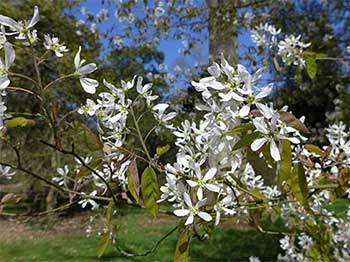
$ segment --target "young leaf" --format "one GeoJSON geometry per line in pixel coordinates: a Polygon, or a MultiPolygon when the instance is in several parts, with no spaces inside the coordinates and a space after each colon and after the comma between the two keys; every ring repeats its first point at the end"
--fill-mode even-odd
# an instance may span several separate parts
{"type": "Polygon", "coordinates": [[[141,178],[141,186],[142,198],[145,206],[150,212],[152,214],[155,216],[157,215],[159,208],[159,207],[156,201],[159,199],[159,188],[156,174],[154,170],[150,167],[147,167],[144,171],[141,178]]]}
{"type": "Polygon", "coordinates": [[[285,139],[283,139],[281,143],[282,143],[282,150],[281,159],[279,176],[279,180],[278,182],[279,186],[282,186],[283,182],[288,180],[289,179],[292,167],[292,160],[291,143],[289,140],[285,139]]]}
{"type": "Polygon", "coordinates": [[[110,226],[112,220],[113,212],[113,201],[110,201],[107,209],[106,216],[107,225],[110,226]]]}
{"type": "Polygon", "coordinates": [[[258,132],[255,132],[248,134],[244,136],[234,145],[233,150],[237,150],[245,146],[249,145],[256,139],[260,136],[260,133],[258,132]]]}
{"type": "Polygon", "coordinates": [[[255,128],[254,124],[252,123],[243,123],[237,126],[233,129],[227,132],[226,135],[234,135],[240,133],[246,132],[255,128]]]}
{"type": "Polygon", "coordinates": [[[7,193],[9,194],[4,195],[1,200],[0,203],[0,204],[13,205],[19,202],[20,200],[20,198],[18,197],[16,197],[16,195],[12,193],[7,193]]]}
{"type": "Polygon", "coordinates": [[[308,129],[304,124],[303,122],[302,122],[291,113],[282,111],[280,113],[279,111],[280,119],[280,120],[287,124],[288,125],[304,133],[310,133],[308,129]]]}
{"type": "Polygon", "coordinates": [[[162,146],[160,146],[156,148],[156,152],[158,156],[160,156],[164,154],[169,151],[170,147],[170,145],[166,144],[168,145],[162,146]]]}
{"type": "Polygon", "coordinates": [[[76,180],[81,179],[89,175],[92,171],[90,170],[91,168],[93,170],[100,166],[102,163],[103,162],[102,159],[96,159],[90,162],[91,163],[86,164],[90,169],[88,168],[85,166],[81,166],[79,170],[79,171],[75,177],[76,180]]]}
{"type": "Polygon", "coordinates": [[[291,185],[292,191],[294,194],[296,198],[302,205],[306,207],[307,205],[308,190],[306,178],[304,169],[301,163],[299,162],[294,164],[293,171],[291,179],[291,185]]]}
{"type": "Polygon", "coordinates": [[[73,121],[73,126],[76,131],[79,144],[80,143],[81,143],[86,146],[86,148],[93,152],[98,151],[103,149],[103,145],[100,140],[98,136],[89,128],[83,124],[77,121],[75,121],[74,123],[73,121]]]}
{"type": "Polygon", "coordinates": [[[318,146],[311,144],[306,144],[304,147],[309,151],[318,155],[320,156],[324,155],[323,154],[322,148],[321,150],[318,146]]]}
{"type": "Polygon", "coordinates": [[[189,255],[190,237],[189,230],[187,229],[185,229],[180,235],[177,242],[174,260],[176,262],[190,262],[189,255]]]}
{"type": "Polygon", "coordinates": [[[110,233],[108,230],[101,238],[98,245],[98,258],[100,258],[104,253],[108,245],[110,238],[110,233]]]}
{"type": "Polygon", "coordinates": [[[37,123],[35,121],[31,119],[27,119],[23,117],[16,117],[8,120],[4,120],[4,124],[5,126],[10,128],[17,127],[24,127],[33,126],[37,123]]]}
{"type": "Polygon", "coordinates": [[[317,67],[316,57],[314,56],[305,56],[306,68],[307,73],[310,78],[310,79],[314,79],[317,73],[318,65],[317,67]]]}
{"type": "Polygon", "coordinates": [[[132,195],[137,202],[139,202],[140,188],[139,174],[138,171],[137,167],[136,160],[132,160],[129,165],[127,172],[128,178],[128,184],[129,190],[132,195]]]}

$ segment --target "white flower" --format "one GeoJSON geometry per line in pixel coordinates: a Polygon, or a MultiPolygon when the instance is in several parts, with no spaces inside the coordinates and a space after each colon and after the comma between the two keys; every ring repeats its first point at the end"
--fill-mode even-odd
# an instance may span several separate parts
{"type": "Polygon", "coordinates": [[[89,99],[87,99],[86,102],[86,104],[82,106],[82,107],[78,109],[78,113],[81,114],[86,114],[90,116],[92,116],[96,114],[96,112],[100,107],[100,105],[96,104],[93,100],[89,99]]]}
{"type": "Polygon", "coordinates": [[[283,40],[279,42],[278,47],[278,53],[281,57],[283,62],[287,65],[294,65],[304,67],[305,65],[305,61],[303,58],[303,52],[305,48],[309,47],[312,43],[304,43],[300,41],[301,37],[301,35],[300,35],[296,37],[293,35],[289,35],[291,36],[288,36],[283,40]]]}
{"type": "Polygon", "coordinates": [[[53,177],[52,180],[53,181],[57,183],[61,186],[65,184],[64,183],[65,179],[69,172],[69,169],[67,165],[66,165],[62,168],[57,168],[57,172],[59,176],[53,177]]]}
{"type": "MultiPolygon", "coordinates": [[[[98,208],[99,206],[97,202],[87,196],[85,196],[85,198],[79,201],[78,204],[80,204],[84,209],[87,205],[88,204],[89,204],[93,207],[91,209],[93,210],[98,208]]],[[[97,191],[95,190],[88,195],[90,196],[95,196],[97,195],[97,191]]]]}
{"type": "Polygon", "coordinates": [[[192,187],[198,187],[197,192],[198,201],[203,199],[203,190],[204,188],[210,191],[218,193],[220,191],[220,187],[219,186],[209,182],[215,175],[217,172],[217,168],[215,167],[210,168],[207,172],[203,178],[201,172],[201,171],[199,165],[195,165],[195,175],[196,181],[192,180],[187,180],[187,183],[192,187]]]}
{"type": "Polygon", "coordinates": [[[10,168],[11,169],[9,166],[4,166],[0,165],[0,174],[1,176],[5,176],[6,178],[10,180],[14,176],[16,172],[10,172],[10,168]]]}
{"type": "Polygon", "coordinates": [[[205,204],[206,200],[206,198],[198,201],[196,205],[194,207],[193,205],[190,197],[188,193],[184,192],[184,201],[188,208],[189,209],[178,209],[174,211],[174,214],[181,217],[188,216],[187,221],[186,219],[185,225],[189,225],[193,223],[194,221],[194,217],[197,215],[204,220],[208,222],[212,220],[212,217],[208,213],[198,210],[205,204]]]}
{"type": "Polygon", "coordinates": [[[149,89],[151,89],[153,84],[152,83],[148,83],[143,86],[142,83],[143,79],[142,77],[138,77],[137,82],[136,89],[137,91],[142,97],[146,99],[147,106],[150,106],[150,103],[159,97],[155,95],[152,96],[152,91],[149,89]]]}
{"type": "Polygon", "coordinates": [[[40,19],[39,14],[39,9],[36,5],[34,8],[34,13],[32,19],[29,21],[21,21],[17,22],[11,18],[10,18],[6,16],[0,15],[0,24],[7,26],[13,31],[17,34],[19,34],[16,39],[26,39],[25,35],[30,33],[29,29],[35,26],[39,20],[40,19]]]}
{"type": "Polygon", "coordinates": [[[10,83],[10,81],[8,77],[8,71],[10,67],[13,63],[15,59],[15,52],[11,44],[7,42],[4,45],[5,57],[5,61],[3,62],[0,57],[0,92],[8,87],[10,83]]]}
{"type": "Polygon", "coordinates": [[[64,55],[61,53],[65,52],[68,52],[68,49],[64,45],[59,43],[59,38],[57,37],[51,37],[50,35],[46,34],[44,36],[45,40],[44,45],[47,50],[50,50],[54,51],[56,56],[58,57],[62,57],[64,55]]]}
{"type": "Polygon", "coordinates": [[[84,65],[83,64],[87,61],[83,60],[85,59],[81,60],[80,55],[81,51],[81,47],[79,47],[79,49],[74,59],[75,68],[76,70],[75,75],[79,76],[80,82],[85,92],[90,93],[88,94],[93,94],[96,92],[96,88],[99,84],[97,80],[85,77],[85,75],[86,75],[93,72],[98,69],[95,63],[91,63],[84,65]]]}

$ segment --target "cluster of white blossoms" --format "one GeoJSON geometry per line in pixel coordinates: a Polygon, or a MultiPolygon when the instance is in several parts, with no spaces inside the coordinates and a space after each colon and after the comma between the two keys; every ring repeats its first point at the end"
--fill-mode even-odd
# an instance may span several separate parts
{"type": "MultiPolygon", "coordinates": [[[[319,248],[326,246],[338,261],[348,261],[350,245],[349,223],[350,211],[344,219],[326,208],[337,195],[349,197],[350,136],[343,123],[335,124],[326,129],[330,146],[321,148],[306,144],[304,117],[298,119],[289,111],[287,106],[277,109],[264,101],[273,91],[273,84],[261,86],[260,81],[264,68],[252,74],[243,65],[231,66],[223,57],[220,64],[214,62],[208,69],[209,76],[192,82],[193,87],[202,95],[202,101],[196,107],[203,118],[199,121],[184,120],[179,126],[174,126],[173,120],[177,112],[169,112],[170,104],[156,102],[159,98],[152,89],[152,83],[143,83],[142,76],[136,76],[129,81],[122,81],[117,86],[107,81],[102,81],[107,91],[99,93],[96,100],[87,99],[85,104],[79,108],[78,113],[95,118],[99,141],[103,146],[103,156],[97,159],[77,157],[77,165],[70,168],[66,165],[57,169],[57,174],[51,181],[72,193],[72,188],[81,190],[75,196],[83,208],[90,206],[94,209],[99,209],[99,200],[108,200],[111,195],[115,202],[115,194],[131,201],[125,192],[130,191],[128,170],[137,169],[136,160],[140,159],[165,175],[166,182],[160,188],[160,198],[153,201],[159,203],[168,201],[173,208],[173,212],[189,230],[217,226],[224,217],[248,217],[252,209],[256,211],[262,210],[270,216],[273,212],[284,220],[288,230],[280,242],[285,254],[278,259],[282,261],[302,261],[312,256],[319,258],[319,248]],[[153,158],[148,151],[146,140],[153,131],[158,132],[165,128],[175,136],[176,163],[160,163],[158,153],[153,158]],[[147,113],[151,115],[156,123],[146,134],[142,134],[139,125],[141,119],[147,113]],[[141,145],[138,149],[141,155],[131,152],[126,148],[132,135],[138,137],[141,145]]],[[[3,97],[10,84],[11,73],[9,69],[15,59],[15,50],[9,40],[13,34],[26,45],[34,45],[33,38],[39,36],[33,28],[40,18],[37,6],[30,22],[17,22],[5,16],[0,16],[1,31],[0,38],[0,48],[4,49],[5,59],[0,61],[0,129],[6,108],[3,97]],[[13,31],[6,33],[6,27],[13,31]]],[[[303,65],[302,51],[310,45],[301,42],[299,37],[290,36],[280,41],[276,40],[280,31],[269,25],[263,25],[253,34],[257,45],[278,46],[278,52],[286,64],[303,65]],[[271,37],[260,35],[258,30],[271,33],[271,37]]],[[[99,82],[86,76],[98,69],[97,65],[81,59],[81,46],[74,57],[74,72],[52,82],[73,76],[77,77],[86,93],[94,95],[99,82]]],[[[55,37],[45,35],[44,47],[59,57],[69,50],[55,37]]],[[[0,175],[10,178],[14,175],[8,166],[0,166],[0,175]]],[[[259,261],[254,256],[250,261],[259,261]]]]}
{"type": "Polygon", "coordinates": [[[255,27],[251,32],[251,37],[253,41],[259,47],[261,47],[267,50],[272,50],[273,54],[278,54],[282,60],[286,65],[293,65],[301,67],[305,67],[305,60],[303,56],[304,50],[309,47],[312,43],[305,43],[301,41],[301,35],[296,36],[292,35],[285,36],[281,36],[281,29],[276,29],[275,26],[265,23],[255,27]]]}

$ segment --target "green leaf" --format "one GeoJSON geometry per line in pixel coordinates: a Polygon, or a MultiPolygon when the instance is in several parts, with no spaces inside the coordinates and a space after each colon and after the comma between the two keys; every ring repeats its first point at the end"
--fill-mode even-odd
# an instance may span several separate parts
{"type": "Polygon", "coordinates": [[[288,125],[302,132],[303,133],[310,133],[310,132],[303,122],[302,122],[291,113],[287,112],[281,111],[279,112],[280,120],[282,121],[288,125]]]}
{"type": "Polygon", "coordinates": [[[158,156],[160,156],[164,154],[169,151],[170,147],[171,149],[170,145],[166,144],[168,145],[162,146],[160,146],[156,148],[156,152],[158,156]]]}
{"type": "Polygon", "coordinates": [[[308,190],[306,178],[304,169],[301,163],[299,162],[294,164],[293,171],[291,179],[291,185],[292,191],[294,194],[297,200],[305,207],[307,207],[308,190]]]}
{"type": "Polygon", "coordinates": [[[75,175],[75,179],[81,179],[89,175],[93,171],[89,170],[92,169],[93,170],[100,166],[102,163],[103,162],[102,159],[96,159],[90,162],[91,163],[86,164],[88,167],[85,166],[81,166],[76,176],[75,175]],[[90,168],[91,169],[87,168],[90,167],[90,168]]]}
{"type": "Polygon", "coordinates": [[[86,146],[86,148],[93,152],[95,151],[99,151],[103,149],[103,145],[100,140],[98,136],[89,128],[83,124],[77,121],[73,122],[73,127],[75,130],[77,134],[78,142],[86,146]]]}
{"type": "Polygon", "coordinates": [[[142,198],[145,206],[149,211],[149,212],[155,216],[156,216],[159,210],[159,206],[157,202],[155,201],[159,200],[159,188],[156,174],[154,170],[150,167],[147,167],[144,171],[141,178],[141,184],[142,198]]]}
{"type": "Polygon", "coordinates": [[[105,252],[109,242],[110,238],[110,233],[108,230],[101,238],[98,245],[98,258],[100,258],[104,253],[105,252]]]}
{"type": "Polygon", "coordinates": [[[237,126],[233,129],[227,132],[225,135],[233,135],[241,133],[246,132],[255,128],[254,124],[252,123],[243,123],[237,126]]]}
{"type": "Polygon", "coordinates": [[[279,180],[278,182],[279,186],[282,186],[283,182],[288,180],[290,176],[292,167],[292,159],[291,142],[289,141],[290,140],[284,139],[281,141],[282,145],[282,150],[280,167],[279,180]]]}
{"type": "Polygon", "coordinates": [[[1,198],[0,204],[12,205],[17,204],[20,200],[22,198],[17,197],[14,193],[9,193],[5,195],[1,198]]]}
{"type": "Polygon", "coordinates": [[[254,132],[249,134],[248,134],[244,136],[234,145],[233,150],[237,150],[245,146],[249,145],[256,139],[261,135],[260,132],[254,132]]]}
{"type": "Polygon", "coordinates": [[[4,120],[4,122],[5,126],[10,128],[19,127],[24,127],[33,126],[37,123],[35,121],[31,119],[27,119],[23,117],[16,117],[8,120],[4,120]]]}
{"type": "Polygon", "coordinates": [[[106,216],[107,225],[110,226],[112,220],[113,212],[113,201],[110,201],[107,209],[106,216]]]}
{"type": "Polygon", "coordinates": [[[279,65],[278,61],[276,57],[274,57],[273,60],[273,65],[277,73],[281,73],[282,71],[281,67],[279,65]]]}
{"type": "Polygon", "coordinates": [[[128,187],[130,192],[136,201],[139,203],[140,187],[139,175],[137,167],[136,160],[132,160],[129,165],[127,172],[128,180],[128,187]]]}
{"type": "Polygon", "coordinates": [[[190,260],[189,256],[190,238],[190,234],[188,229],[185,229],[180,235],[177,242],[176,247],[174,262],[189,262],[190,260]]]}
{"type": "Polygon", "coordinates": [[[322,148],[321,150],[318,146],[311,144],[306,144],[304,147],[309,151],[318,155],[320,156],[324,155],[323,154],[322,148]]]}
{"type": "Polygon", "coordinates": [[[310,79],[314,79],[317,73],[318,66],[316,60],[316,56],[315,56],[307,55],[309,56],[305,56],[306,68],[307,73],[310,78],[310,79]]]}

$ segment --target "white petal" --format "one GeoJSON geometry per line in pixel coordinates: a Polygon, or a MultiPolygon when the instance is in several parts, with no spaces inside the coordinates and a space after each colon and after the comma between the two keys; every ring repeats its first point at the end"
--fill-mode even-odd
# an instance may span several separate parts
{"type": "Polygon", "coordinates": [[[249,113],[250,111],[250,105],[248,104],[246,105],[245,105],[241,108],[239,112],[239,116],[242,118],[246,117],[249,113]]]}
{"type": "Polygon", "coordinates": [[[267,127],[266,122],[265,124],[264,118],[260,117],[261,118],[257,118],[253,119],[253,123],[254,125],[257,129],[259,131],[265,134],[268,134],[269,133],[267,127]]]}
{"type": "Polygon", "coordinates": [[[76,70],[78,70],[80,65],[80,60],[81,60],[80,56],[81,50],[81,46],[79,46],[78,52],[76,54],[74,60],[74,62],[76,70]]]}
{"type": "Polygon", "coordinates": [[[220,187],[216,185],[210,184],[206,184],[205,187],[206,188],[210,191],[214,192],[218,192],[216,193],[220,192],[220,187]]]}
{"type": "Polygon", "coordinates": [[[295,144],[299,144],[300,142],[300,140],[298,138],[294,137],[287,137],[288,140],[295,144]]]}
{"type": "Polygon", "coordinates": [[[5,56],[5,67],[7,71],[13,63],[15,59],[15,52],[11,44],[7,42],[4,44],[5,56]]]}
{"type": "Polygon", "coordinates": [[[37,6],[35,6],[34,9],[34,14],[28,26],[28,28],[30,28],[34,26],[39,20],[40,18],[39,14],[39,10],[37,6]]]}
{"type": "Polygon", "coordinates": [[[170,105],[163,103],[165,104],[158,104],[153,107],[153,109],[154,111],[159,110],[159,112],[164,112],[169,106],[170,105]]]}
{"type": "Polygon", "coordinates": [[[270,145],[270,151],[272,158],[277,162],[278,160],[279,162],[281,158],[280,157],[280,153],[278,148],[274,140],[271,140],[270,145]]]}
{"type": "Polygon", "coordinates": [[[189,210],[185,209],[177,209],[179,210],[174,210],[174,214],[177,216],[184,217],[182,216],[187,216],[190,212],[189,210]]]}
{"type": "Polygon", "coordinates": [[[187,180],[187,182],[191,187],[195,187],[199,184],[196,182],[191,180],[187,180]]]}
{"type": "Polygon", "coordinates": [[[194,216],[192,215],[190,215],[187,219],[185,223],[185,225],[189,225],[193,223],[194,219],[194,216]]]}
{"type": "Polygon", "coordinates": [[[201,212],[198,213],[199,218],[200,217],[204,220],[208,222],[212,220],[212,218],[208,213],[204,212],[199,211],[201,212]]]}
{"type": "Polygon", "coordinates": [[[272,90],[273,85],[272,87],[272,85],[268,85],[268,86],[262,89],[260,93],[255,97],[258,99],[259,99],[269,96],[272,90]]]}
{"type": "Polygon", "coordinates": [[[260,149],[264,144],[266,141],[267,143],[267,138],[263,137],[264,138],[259,138],[255,140],[254,141],[251,145],[251,149],[254,151],[256,151],[260,149]]]}
{"type": "Polygon", "coordinates": [[[15,30],[20,30],[21,28],[21,27],[17,22],[10,18],[6,16],[0,15],[0,24],[7,26],[15,30]]]}
{"type": "Polygon", "coordinates": [[[93,72],[97,70],[97,65],[94,63],[90,63],[86,65],[85,65],[78,69],[78,72],[83,75],[85,75],[93,72]]]}
{"type": "Polygon", "coordinates": [[[199,187],[197,191],[197,194],[198,200],[202,200],[203,198],[203,191],[202,187],[199,187]]]}
{"type": "Polygon", "coordinates": [[[263,115],[264,117],[268,119],[272,118],[273,114],[273,110],[267,106],[261,103],[257,103],[255,104],[258,109],[263,115]]]}
{"type": "Polygon", "coordinates": [[[217,172],[217,168],[215,167],[213,167],[209,169],[205,175],[203,179],[205,181],[209,180],[214,177],[217,172]]]}
{"type": "Polygon", "coordinates": [[[192,207],[193,206],[192,203],[191,199],[188,193],[186,191],[184,194],[184,200],[187,206],[192,207]]]}
{"type": "Polygon", "coordinates": [[[90,94],[94,94],[96,92],[96,88],[99,84],[97,80],[89,78],[80,78],[80,81],[83,88],[85,92],[89,93],[90,94]]]}
{"type": "Polygon", "coordinates": [[[4,76],[0,76],[0,90],[4,90],[5,89],[9,86],[10,82],[10,80],[9,80],[7,75],[2,75],[4,76]]]}

